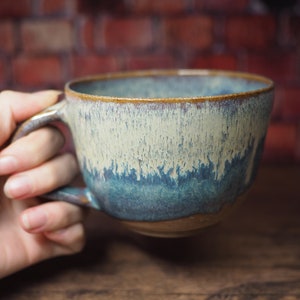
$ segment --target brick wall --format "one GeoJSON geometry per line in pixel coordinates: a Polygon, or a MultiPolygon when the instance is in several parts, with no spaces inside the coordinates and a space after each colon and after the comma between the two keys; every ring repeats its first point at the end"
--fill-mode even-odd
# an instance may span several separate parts
{"type": "Polygon", "coordinates": [[[276,99],[270,128],[268,133],[264,158],[264,162],[300,162],[300,0],[274,1],[264,0],[82,0],[0,0],[0,88],[30,91],[48,88],[63,88],[64,82],[74,77],[103,72],[136,69],[159,68],[211,68],[248,71],[262,74],[271,77],[276,82],[276,99]]]}

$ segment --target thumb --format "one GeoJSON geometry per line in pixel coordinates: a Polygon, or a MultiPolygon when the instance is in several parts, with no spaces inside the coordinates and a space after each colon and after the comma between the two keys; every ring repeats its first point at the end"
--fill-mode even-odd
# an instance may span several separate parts
{"type": "Polygon", "coordinates": [[[32,93],[27,93],[11,91],[4,91],[0,93],[0,118],[1,122],[0,127],[0,146],[7,140],[14,130],[17,123],[21,122],[39,112],[45,108],[57,102],[61,92],[54,90],[48,90],[32,93]]]}
{"type": "Polygon", "coordinates": [[[16,123],[24,120],[39,112],[43,109],[53,104],[58,101],[58,96],[62,93],[61,91],[51,90],[47,90],[45,91],[41,91],[33,93],[26,93],[10,91],[5,91],[0,94],[0,104],[2,110],[2,106],[8,106],[12,114],[13,119],[16,123]]]}

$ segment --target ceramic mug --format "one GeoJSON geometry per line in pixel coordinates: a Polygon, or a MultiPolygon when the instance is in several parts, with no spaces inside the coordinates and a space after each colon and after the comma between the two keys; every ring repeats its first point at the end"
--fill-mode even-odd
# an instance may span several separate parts
{"type": "Polygon", "coordinates": [[[141,71],[107,74],[73,80],[65,85],[65,99],[30,119],[21,126],[15,138],[19,138],[40,127],[57,120],[64,122],[70,128],[78,160],[86,188],[65,187],[44,196],[50,198],[62,200],[98,209],[120,220],[133,230],[149,235],[169,237],[188,235],[217,222],[234,207],[253,182],[262,152],[273,102],[273,83],[270,79],[257,75],[235,72],[199,70],[161,70],[157,71],[141,71]]]}

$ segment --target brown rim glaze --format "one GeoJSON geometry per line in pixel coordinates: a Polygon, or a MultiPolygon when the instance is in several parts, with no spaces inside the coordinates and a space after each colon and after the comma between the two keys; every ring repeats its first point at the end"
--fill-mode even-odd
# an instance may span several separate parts
{"type": "Polygon", "coordinates": [[[156,70],[134,71],[110,73],[79,78],[71,81],[66,84],[65,89],[65,94],[85,100],[96,101],[126,103],[131,102],[138,103],[161,102],[161,98],[136,98],[124,97],[102,96],[81,93],[73,90],[71,85],[81,82],[87,82],[92,81],[113,79],[128,78],[136,78],[144,76],[152,77],[167,76],[222,76],[240,78],[265,83],[266,87],[245,92],[211,96],[188,97],[164,98],[164,102],[168,102],[172,103],[177,102],[187,102],[185,101],[193,102],[218,101],[239,98],[239,99],[271,91],[274,87],[274,84],[272,80],[266,77],[254,74],[243,72],[217,70],[195,69],[177,69],[172,70],[156,70]]]}

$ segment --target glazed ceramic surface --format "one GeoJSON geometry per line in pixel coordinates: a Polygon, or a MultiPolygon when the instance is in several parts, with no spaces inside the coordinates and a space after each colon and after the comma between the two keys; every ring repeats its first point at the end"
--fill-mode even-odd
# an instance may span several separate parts
{"type": "Polygon", "coordinates": [[[237,197],[245,192],[253,182],[262,152],[273,101],[273,83],[265,78],[248,74],[216,71],[186,70],[163,71],[120,73],[82,79],[71,82],[65,87],[66,99],[55,114],[70,127],[80,166],[87,188],[84,192],[85,197],[97,207],[111,215],[120,219],[135,221],[158,221],[178,219],[198,214],[215,214],[221,211],[223,207],[234,204],[237,197]]]}
{"type": "Polygon", "coordinates": [[[250,94],[254,91],[268,87],[266,82],[222,74],[200,74],[193,75],[178,75],[141,76],[97,79],[75,82],[68,85],[66,112],[63,117],[73,133],[76,150],[84,177],[93,194],[101,200],[100,207],[112,215],[122,219],[137,220],[162,220],[182,217],[198,213],[216,213],[224,204],[233,202],[237,196],[245,191],[252,182],[262,150],[272,104],[272,93],[250,94]],[[246,95],[232,95],[245,92],[250,93],[246,95]],[[95,96],[82,98],[82,94],[95,96]],[[221,100],[219,95],[226,95],[221,100]]]}

